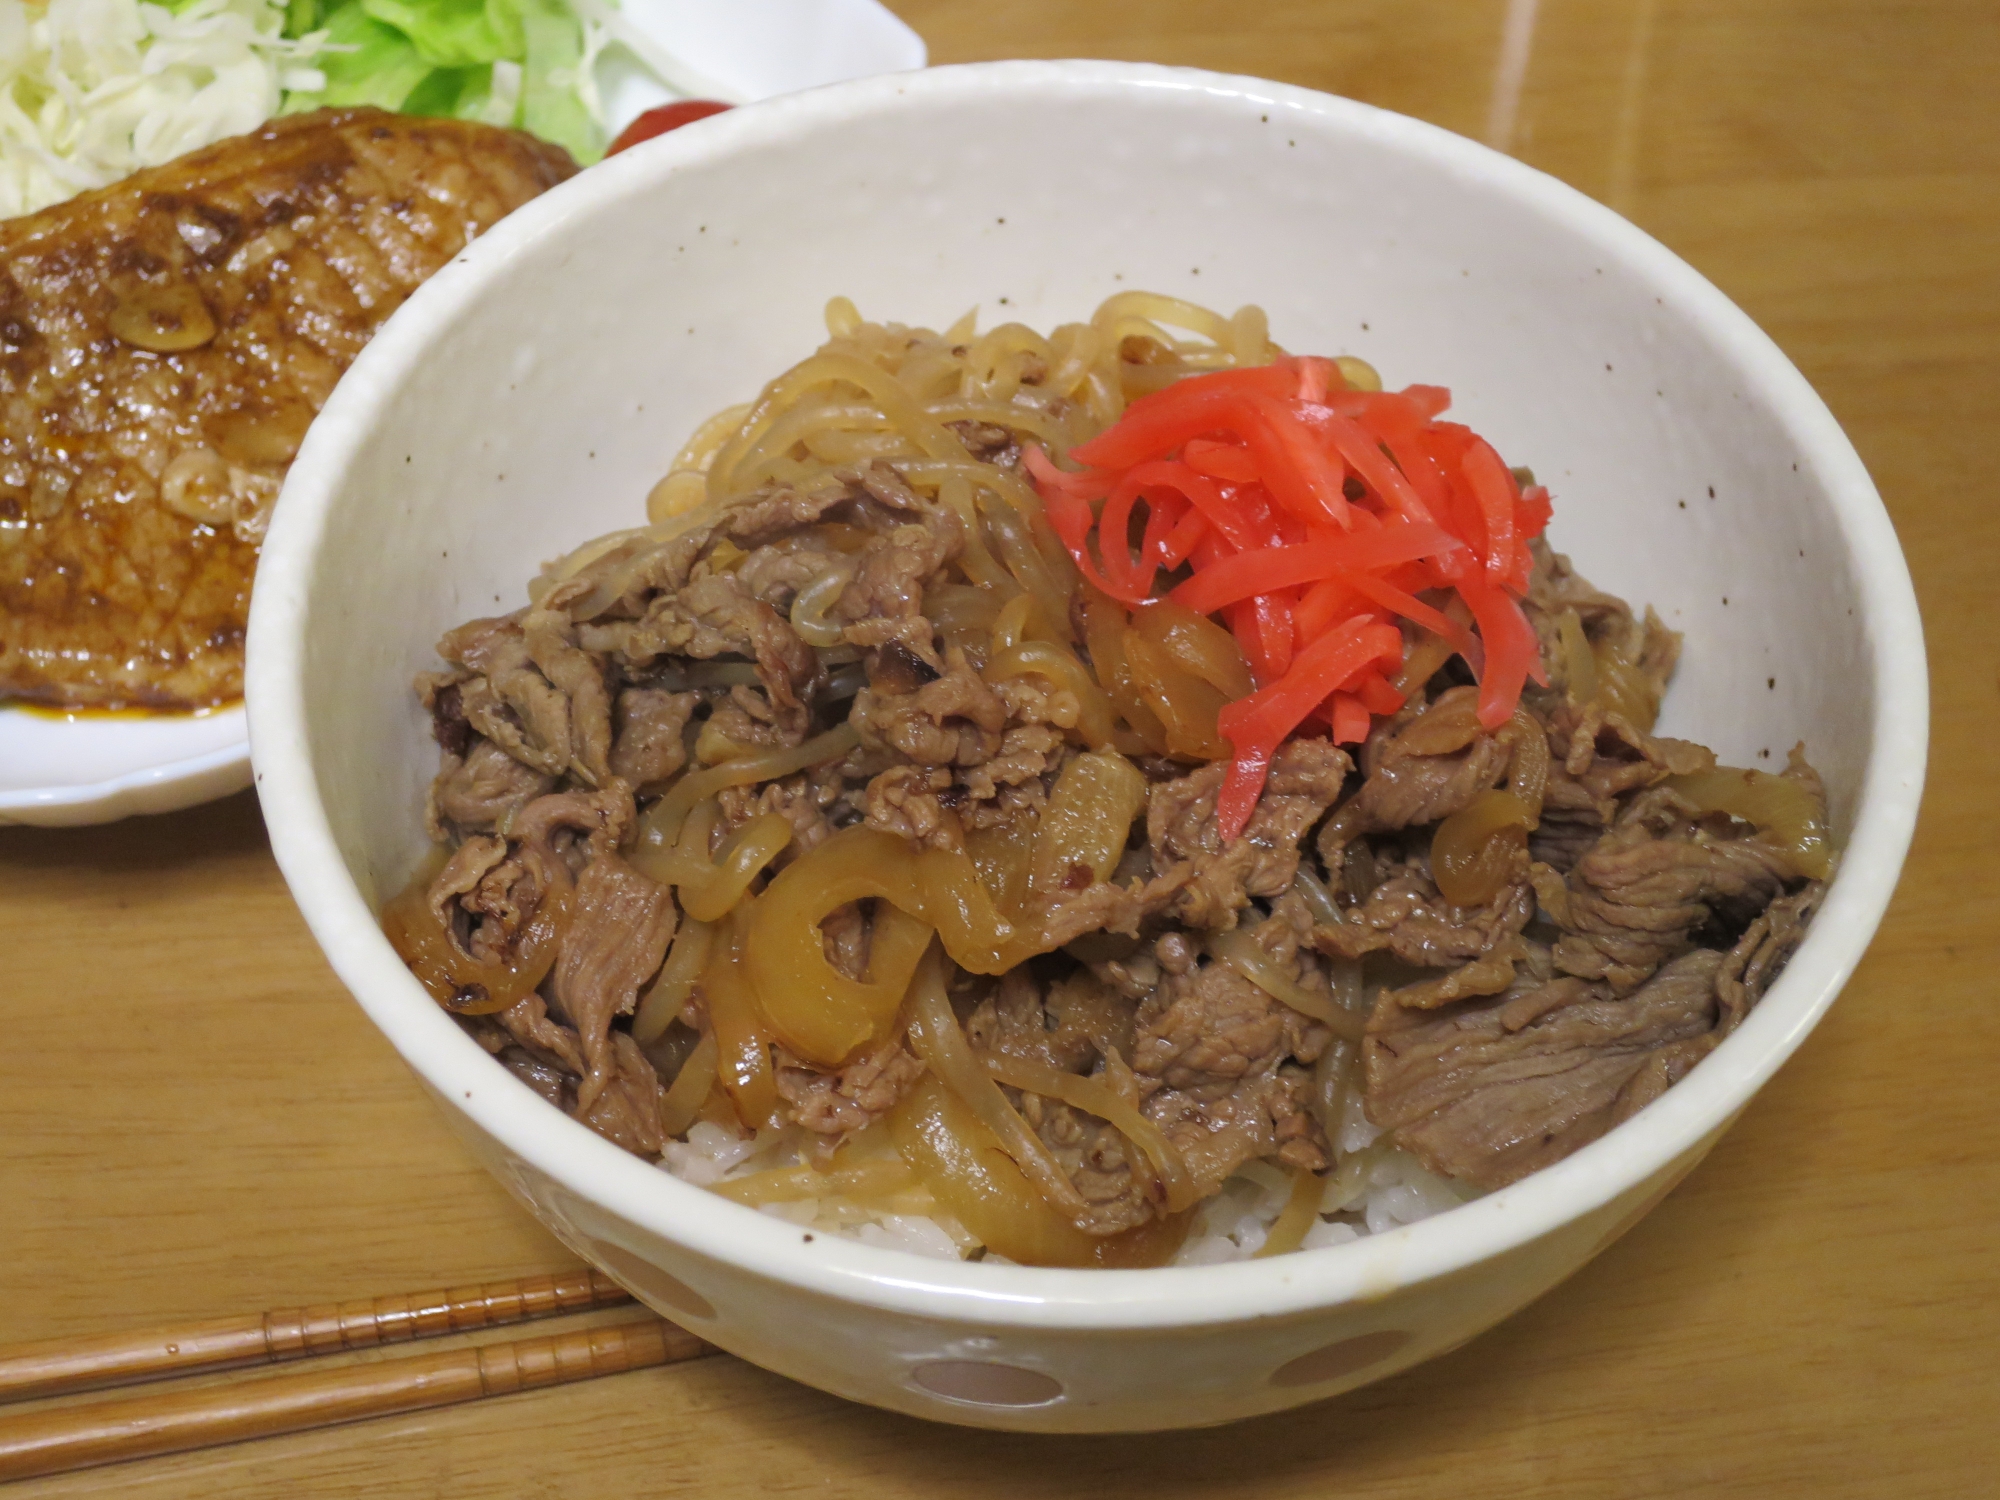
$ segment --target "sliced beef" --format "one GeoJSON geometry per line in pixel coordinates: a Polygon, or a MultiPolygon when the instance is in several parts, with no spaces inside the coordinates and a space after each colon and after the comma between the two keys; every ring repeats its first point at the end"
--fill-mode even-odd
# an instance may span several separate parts
{"type": "Polygon", "coordinates": [[[1797,892],[1778,899],[1747,929],[1726,958],[1716,983],[1725,1032],[1733,1029],[1756,1004],[1804,939],[1806,928],[1824,895],[1825,884],[1813,881],[1797,892]]]}
{"type": "Polygon", "coordinates": [[[940,799],[950,793],[953,784],[949,772],[942,767],[897,766],[878,774],[867,785],[865,820],[870,827],[901,836],[916,849],[964,850],[963,829],[956,814],[940,799]]]}
{"type": "Polygon", "coordinates": [[[1268,1157],[1312,1171],[1328,1165],[1325,1139],[1308,1106],[1310,1076],[1298,1064],[1312,1062],[1330,1039],[1324,1028],[1279,1002],[1227,964],[1209,961],[1177,974],[1164,972],[1158,986],[1139,1004],[1131,1062],[1150,1118],[1158,1122],[1184,1157],[1202,1193],[1212,1192],[1245,1161],[1268,1157]]]}
{"type": "Polygon", "coordinates": [[[1470,686],[1449,689],[1416,712],[1381,721],[1371,732],[1362,752],[1363,782],[1324,829],[1319,842],[1323,857],[1333,864],[1340,848],[1356,835],[1397,830],[1434,823],[1468,806],[1476,797],[1505,779],[1512,765],[1515,728],[1511,725],[1494,734],[1483,730],[1476,715],[1478,690],[1470,686]]]}
{"type": "MultiPolygon", "coordinates": [[[[975,1051],[1018,1059],[1073,1074],[1090,1075],[1137,1107],[1145,1087],[1123,1059],[1134,1041],[1134,1007],[1085,974],[1073,975],[1045,991],[1025,967],[1004,974],[994,991],[979,1002],[965,1026],[975,1051]]],[[[1115,1126],[1058,1100],[1009,1088],[1006,1092],[1075,1185],[1089,1209],[1077,1222],[1088,1233],[1109,1235],[1144,1224],[1157,1216],[1161,1191],[1150,1164],[1115,1126]]]]}
{"type": "Polygon", "coordinates": [[[1107,1050],[1130,1049],[1132,1022],[1130,1004],[1101,1003],[1102,986],[1068,981],[1045,998],[1043,989],[1025,966],[1004,974],[992,993],[980,1001],[966,1021],[967,1035],[975,1051],[1023,1059],[1069,1073],[1090,1074],[1107,1050]]]}
{"type": "Polygon", "coordinates": [[[896,691],[902,680],[879,689],[872,685],[857,695],[849,717],[865,743],[885,746],[921,766],[971,766],[991,758],[999,749],[1008,717],[1007,706],[979,675],[961,651],[948,652],[941,672],[911,691],[896,691]]]}
{"type": "Polygon", "coordinates": [[[1150,1163],[1143,1163],[1143,1154],[1111,1124],[1055,1099],[1009,1090],[1024,1118],[1077,1189],[1087,1208],[1076,1220],[1078,1227],[1093,1235],[1111,1235],[1143,1225],[1157,1216],[1156,1189],[1150,1163]]]}
{"type": "Polygon", "coordinates": [[[1631,991],[1666,961],[1692,948],[1701,937],[1719,935],[1731,941],[1783,892],[1791,866],[1781,850],[1757,838],[1718,834],[1670,789],[1659,786],[1634,798],[1611,828],[1561,877],[1545,869],[1535,876],[1541,904],[1563,931],[1554,951],[1558,971],[1608,983],[1616,994],[1631,991]]]}
{"type": "Polygon", "coordinates": [[[685,729],[700,700],[699,693],[667,691],[656,687],[628,687],[619,692],[614,709],[615,737],[608,757],[611,772],[642,792],[662,787],[684,767],[687,759],[685,729]]]}
{"type": "Polygon", "coordinates": [[[1242,835],[1224,848],[1216,820],[1216,802],[1227,766],[1217,762],[1176,780],[1152,786],[1147,809],[1147,832],[1154,866],[1174,888],[1165,909],[1172,918],[1194,928],[1223,929],[1235,926],[1238,913],[1252,897],[1273,897],[1290,888],[1298,872],[1301,840],[1338,797],[1350,765],[1347,755],[1323,739],[1298,739],[1283,745],[1272,758],[1265,790],[1242,835]]]}
{"type": "Polygon", "coordinates": [[[1553,708],[1546,720],[1553,758],[1545,788],[1540,825],[1530,838],[1535,857],[1566,873],[1617,817],[1621,797],[1654,786],[1672,775],[1687,775],[1714,767],[1714,753],[1692,742],[1650,735],[1631,726],[1622,716],[1594,707],[1580,711],[1564,703],[1553,708]]]}
{"type": "Polygon", "coordinates": [[[1337,924],[1320,923],[1314,928],[1313,941],[1321,952],[1334,957],[1352,959],[1384,951],[1409,964],[1430,968],[1457,964],[1489,953],[1522,931],[1537,913],[1530,864],[1523,858],[1514,875],[1485,906],[1461,907],[1446,901],[1431,879],[1426,861],[1420,859],[1372,861],[1376,882],[1361,901],[1343,912],[1345,920],[1337,924]]]}
{"type": "Polygon", "coordinates": [[[612,706],[606,680],[607,663],[602,656],[579,648],[574,624],[564,615],[548,609],[529,609],[521,621],[522,642],[531,661],[550,686],[563,696],[571,766],[585,783],[602,786],[610,777],[609,760],[612,730],[612,706]]]}
{"type": "Polygon", "coordinates": [[[831,1136],[861,1130],[892,1111],[924,1071],[924,1065],[908,1051],[901,1037],[894,1037],[836,1070],[823,1069],[802,1061],[780,1045],[774,1047],[774,1079],[788,1116],[810,1131],[831,1136]]]}
{"type": "Polygon", "coordinates": [[[1503,994],[1437,1011],[1412,1011],[1385,997],[1371,1018],[1363,1052],[1367,1113],[1431,1169],[1484,1188],[1500,1187],[1569,1154],[1622,1121],[1688,1071],[1719,1041],[1717,983],[1726,955],[1701,948],[1676,958],[1645,984],[1622,998],[1573,976],[1528,983],[1503,994]]]}
{"type": "Polygon", "coordinates": [[[473,735],[463,757],[446,752],[442,768],[427,794],[427,824],[434,839],[447,842],[454,830],[461,836],[504,831],[517,812],[553,787],[556,778],[512,757],[492,741],[473,735]]]}
{"type": "Polygon", "coordinates": [[[956,517],[942,509],[920,512],[921,518],[899,526],[869,544],[859,558],[853,576],[826,615],[842,626],[842,639],[851,646],[874,649],[895,642],[932,666],[942,666],[935,649],[933,628],[922,612],[923,590],[942,565],[957,555],[964,543],[956,517]]]}
{"type": "Polygon", "coordinates": [[[818,655],[799,638],[784,615],[746,591],[734,573],[713,570],[701,562],[693,578],[673,593],[657,595],[625,642],[620,653],[631,666],[649,666],[661,656],[679,656],[703,660],[732,655],[752,660],[772,706],[793,744],[806,737],[807,705],[821,676],[818,655]]]}
{"type": "Polygon", "coordinates": [[[446,687],[455,688],[458,710],[472,729],[527,766],[550,776],[562,776],[572,764],[569,701],[543,674],[533,659],[518,617],[475,619],[447,633],[439,642],[438,653],[459,670],[442,680],[432,677],[420,680],[420,686],[434,697],[446,687]]]}
{"type": "Polygon", "coordinates": [[[669,891],[632,868],[614,852],[597,853],[578,877],[572,899],[570,921],[562,937],[550,987],[564,1019],[576,1030],[588,1071],[579,1089],[579,1107],[588,1114],[618,1071],[611,1038],[611,1021],[634,1010],[640,986],[659,969],[676,926],[675,911],[669,891]]]}

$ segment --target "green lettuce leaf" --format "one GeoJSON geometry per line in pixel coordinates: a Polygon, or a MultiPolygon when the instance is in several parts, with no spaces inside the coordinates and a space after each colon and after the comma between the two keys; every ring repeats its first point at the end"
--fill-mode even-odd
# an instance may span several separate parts
{"type": "MultiPolygon", "coordinates": [[[[322,19],[331,46],[313,59],[326,78],[326,88],[300,101],[299,108],[314,108],[323,105],[371,105],[398,111],[435,67],[423,58],[404,32],[371,18],[359,4],[347,4],[322,19]]],[[[293,107],[293,99],[286,100],[288,110],[293,107]]]]}
{"type": "Polygon", "coordinates": [[[374,20],[398,30],[411,42],[418,54],[437,68],[460,69],[488,65],[497,59],[518,55],[489,18],[486,0],[361,0],[362,7],[374,20]]]}
{"type": "Polygon", "coordinates": [[[407,113],[455,117],[516,126],[567,148],[582,164],[601,158],[606,134],[582,101],[585,37],[581,20],[564,0],[288,0],[285,34],[296,37],[324,27],[333,46],[313,59],[328,79],[324,91],[288,95],[283,106],[287,113],[327,105],[370,104],[407,113]]]}

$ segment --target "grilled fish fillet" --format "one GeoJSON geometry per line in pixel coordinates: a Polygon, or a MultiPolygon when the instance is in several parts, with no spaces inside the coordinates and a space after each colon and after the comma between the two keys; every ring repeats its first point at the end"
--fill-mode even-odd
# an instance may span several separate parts
{"type": "Polygon", "coordinates": [[[373,331],[420,283],[504,215],[577,170],[563,149],[493,126],[345,109],[286,118],[37,214],[0,223],[0,694],[60,704],[193,709],[241,696],[243,635],[258,544],[286,469],[310,421],[373,331]]]}

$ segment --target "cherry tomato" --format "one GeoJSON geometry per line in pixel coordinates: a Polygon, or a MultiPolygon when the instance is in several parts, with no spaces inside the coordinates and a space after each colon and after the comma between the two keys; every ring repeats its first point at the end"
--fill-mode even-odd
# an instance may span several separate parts
{"type": "Polygon", "coordinates": [[[712,100],[691,99],[677,101],[645,111],[631,122],[609,146],[605,156],[614,155],[641,142],[701,119],[723,112],[731,108],[729,104],[712,100]]]}

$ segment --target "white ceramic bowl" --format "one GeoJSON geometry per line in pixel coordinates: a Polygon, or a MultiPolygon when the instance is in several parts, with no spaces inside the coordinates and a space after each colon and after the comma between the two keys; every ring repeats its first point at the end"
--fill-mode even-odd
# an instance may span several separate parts
{"type": "Polygon", "coordinates": [[[1549,178],[1441,130],[1335,98],[1260,81],[1103,63],[1009,63],[863,81],[750,108],[598,166],[519,212],[411,299],[358,361],[312,429],[269,536],[249,636],[249,691],[255,761],[276,854],[329,960],[488,1167],[570,1245],[664,1312],[746,1359],[848,1397],[948,1421],[1041,1431],[1141,1429],[1219,1422],[1327,1396],[1456,1346],[1571,1274],[1687,1173],[1820,1017],[1855,964],[1888,902],[1914,821],[1926,743],[1925,667],[1917,612],[1895,537],[1866,473],[1824,406],[1771,342],[1699,275],[1632,226],[1549,178]],[[1555,539],[1600,584],[1659,607],[1688,645],[1664,724],[1752,765],[1804,738],[1826,777],[1845,859],[1811,935],[1748,1023],[1661,1101],[1561,1164],[1440,1218],[1335,1248],[1213,1268],[1083,1272],[932,1262],[797,1229],[671,1179],[546,1106],[465,1038],[396,960],[372,915],[422,853],[421,796],[436,756],[409,685],[443,629],[471,615],[516,608],[539,561],[642,516],[642,497],[698,417],[745,397],[817,343],[826,298],[846,293],[868,316],[941,326],[971,305],[1047,328],[1121,288],[1159,288],[1226,309],[1256,300],[1288,347],[1369,357],[1391,381],[1449,384],[1460,414],[1555,490],[1555,539]]]}

